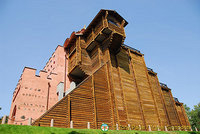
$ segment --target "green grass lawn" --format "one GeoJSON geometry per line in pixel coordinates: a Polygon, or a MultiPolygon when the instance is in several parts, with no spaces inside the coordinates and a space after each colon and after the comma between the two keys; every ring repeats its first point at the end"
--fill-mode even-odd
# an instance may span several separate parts
{"type": "Polygon", "coordinates": [[[187,132],[183,131],[165,132],[155,131],[151,132],[141,131],[136,131],[122,130],[116,131],[118,130],[110,130],[106,132],[100,131],[102,130],[90,129],[76,129],[64,128],[46,127],[27,126],[12,125],[0,125],[0,134],[156,134],[154,133],[159,134],[200,134],[200,132],[187,132]]]}

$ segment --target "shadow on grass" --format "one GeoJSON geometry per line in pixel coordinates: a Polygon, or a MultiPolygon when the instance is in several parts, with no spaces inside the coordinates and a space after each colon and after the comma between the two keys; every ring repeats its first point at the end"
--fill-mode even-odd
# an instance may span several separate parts
{"type": "Polygon", "coordinates": [[[75,132],[77,131],[73,131],[68,134],[81,134],[83,133],[75,132]]]}

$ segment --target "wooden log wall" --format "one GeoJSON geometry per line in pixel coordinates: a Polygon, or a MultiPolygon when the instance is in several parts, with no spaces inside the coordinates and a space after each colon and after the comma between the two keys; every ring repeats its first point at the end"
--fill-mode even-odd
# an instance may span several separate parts
{"type": "Polygon", "coordinates": [[[174,101],[171,95],[171,91],[170,89],[162,88],[162,93],[164,98],[164,102],[166,106],[166,110],[170,121],[170,125],[173,126],[181,126],[179,118],[177,114],[177,110],[176,112],[174,101]]]}
{"type": "Polygon", "coordinates": [[[147,73],[149,74],[149,78],[152,89],[153,90],[154,98],[156,102],[159,116],[160,120],[160,126],[170,126],[170,124],[166,109],[163,98],[161,89],[160,84],[157,77],[157,74],[153,72],[152,72],[147,73]]]}
{"type": "Polygon", "coordinates": [[[144,58],[143,55],[140,55],[136,53],[130,53],[131,63],[133,67],[135,77],[137,85],[138,92],[140,97],[141,105],[142,103],[141,108],[142,109],[145,122],[145,125],[159,125],[159,118],[155,103],[154,96],[153,98],[152,90],[149,83],[148,75],[146,66],[144,62],[144,58]]]}
{"type": "Polygon", "coordinates": [[[119,69],[117,63],[116,57],[115,55],[111,53],[110,55],[111,61],[111,72],[110,70],[112,79],[113,90],[115,94],[115,98],[116,102],[115,101],[118,118],[118,125],[125,126],[127,126],[127,118],[126,107],[124,101],[124,96],[122,86],[121,78],[119,73],[119,69]]]}
{"type": "Polygon", "coordinates": [[[57,127],[61,127],[66,128],[64,127],[69,127],[69,121],[67,120],[69,116],[68,111],[67,113],[68,105],[68,97],[66,97],[64,98],[57,103],[45,113],[33,123],[33,125],[38,126],[50,126],[51,119],[54,119],[54,126],[57,127]]]}
{"type": "Polygon", "coordinates": [[[185,112],[185,110],[183,106],[183,103],[176,103],[176,107],[178,114],[179,115],[182,126],[190,126],[188,118],[185,112]]]}
{"type": "Polygon", "coordinates": [[[125,50],[123,48],[117,55],[116,60],[117,58],[118,69],[120,77],[119,76],[120,80],[119,83],[121,83],[121,91],[123,92],[124,106],[126,113],[127,119],[126,124],[135,125],[144,125],[142,118],[142,112],[140,108],[138,95],[137,94],[137,90],[136,81],[133,73],[133,69],[130,64],[129,61],[129,56],[125,50]]]}
{"type": "Polygon", "coordinates": [[[94,128],[94,114],[93,116],[94,110],[94,105],[93,101],[94,97],[93,98],[92,82],[92,78],[90,77],[82,84],[79,87],[69,94],[70,98],[70,105],[69,109],[70,113],[70,121],[73,121],[73,127],[76,128],[86,128],[87,126],[87,122],[90,122],[91,124],[91,128],[94,128]]]}
{"type": "Polygon", "coordinates": [[[70,121],[73,121],[73,127],[76,128],[87,128],[87,123],[90,122],[90,128],[96,129],[100,129],[100,126],[104,123],[108,124],[112,129],[113,124],[112,119],[111,99],[110,96],[111,96],[110,91],[108,87],[108,81],[106,65],[105,65],[102,67],[96,72],[93,75],[89,77],[83,82],[75,89],[56,104],[49,110],[43,115],[33,123],[33,125],[40,126],[50,126],[51,119],[54,119],[54,126],[57,127],[70,127],[70,121]]]}
{"type": "MultiPolygon", "coordinates": [[[[99,68],[96,72],[89,76],[82,82],[71,92],[49,110],[37,120],[32,125],[49,126],[51,119],[54,119],[54,126],[59,127],[70,127],[70,121],[73,121],[73,128],[87,128],[87,122],[90,122],[90,127],[94,129],[99,129],[102,123],[105,123],[109,125],[110,129],[116,129],[116,123],[120,126],[128,126],[129,123],[132,126],[139,126],[137,125],[145,126],[144,130],[147,130],[148,125],[161,126],[175,126],[188,125],[189,123],[184,110],[182,106],[175,106],[175,102],[172,97],[171,90],[167,88],[161,88],[156,73],[148,71],[145,64],[143,55],[137,52],[131,51],[129,49],[121,48],[118,54],[111,53],[108,48],[103,51],[98,47],[94,49],[98,54],[92,53],[92,56],[97,57],[98,61],[102,61],[104,65],[99,68]]],[[[103,64],[99,62],[98,65],[103,64]]]]}
{"type": "Polygon", "coordinates": [[[94,73],[93,78],[94,76],[93,81],[95,98],[96,114],[97,119],[96,120],[97,124],[97,128],[100,128],[103,122],[107,124],[111,127],[112,127],[112,112],[111,105],[110,92],[108,86],[108,80],[106,74],[106,66],[104,65],[101,69],[94,73]]]}

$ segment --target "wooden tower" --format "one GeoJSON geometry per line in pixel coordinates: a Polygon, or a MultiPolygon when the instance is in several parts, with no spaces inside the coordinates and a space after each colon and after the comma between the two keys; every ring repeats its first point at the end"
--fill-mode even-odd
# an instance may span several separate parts
{"type": "Polygon", "coordinates": [[[76,84],[76,88],[68,92],[65,97],[56,104],[43,115],[34,122],[33,125],[45,126],[49,126],[52,118],[55,121],[54,126],[59,127],[70,127],[70,122],[73,122],[73,128],[87,128],[87,123],[90,122],[90,128],[99,129],[103,122],[104,123],[108,124],[111,129],[116,129],[116,123],[119,127],[119,129],[126,129],[128,125],[136,128],[140,125],[142,130],[147,130],[148,126],[159,126],[161,130],[164,130],[164,126],[189,126],[188,120],[185,115],[185,111],[179,108],[173,98],[170,89],[165,85],[160,85],[157,75],[152,69],[146,67],[144,59],[144,55],[137,50],[128,46],[123,43],[126,36],[124,27],[129,23],[115,11],[111,10],[100,10],[87,28],[77,32],[73,32],[70,37],[65,41],[64,46],[65,47],[68,61],[68,77],[76,84]]]}

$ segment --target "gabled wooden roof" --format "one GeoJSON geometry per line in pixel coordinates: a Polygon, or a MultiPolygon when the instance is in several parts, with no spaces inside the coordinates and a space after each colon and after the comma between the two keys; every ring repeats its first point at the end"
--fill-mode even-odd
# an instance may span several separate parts
{"type": "Polygon", "coordinates": [[[101,9],[95,17],[91,22],[86,29],[84,33],[84,35],[86,35],[91,31],[93,27],[95,27],[97,23],[98,23],[101,18],[101,17],[105,15],[106,11],[108,11],[108,15],[109,14],[113,16],[119,20],[121,23],[124,19],[125,22],[124,27],[129,23],[120,15],[114,10],[101,9]]]}

